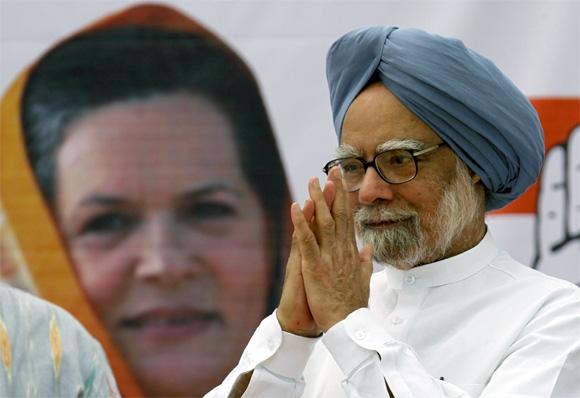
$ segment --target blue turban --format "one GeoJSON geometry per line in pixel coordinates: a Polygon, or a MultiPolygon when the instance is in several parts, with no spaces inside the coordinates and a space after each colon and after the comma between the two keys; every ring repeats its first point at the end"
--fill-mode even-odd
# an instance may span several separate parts
{"type": "Polygon", "coordinates": [[[369,27],[350,32],[338,39],[331,47],[327,56],[327,75],[335,128],[339,141],[345,115],[352,102],[372,79],[378,79],[412,112],[424,122],[479,176],[487,189],[486,211],[501,208],[522,194],[538,177],[544,157],[543,131],[536,112],[528,100],[502,72],[489,60],[469,49],[459,40],[438,36],[416,29],[399,29],[395,27],[369,27]]]}

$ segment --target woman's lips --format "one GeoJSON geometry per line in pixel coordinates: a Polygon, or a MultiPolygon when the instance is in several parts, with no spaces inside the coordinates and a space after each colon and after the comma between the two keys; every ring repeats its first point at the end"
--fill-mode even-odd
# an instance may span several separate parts
{"type": "Polygon", "coordinates": [[[223,325],[223,320],[219,313],[210,311],[202,311],[194,309],[185,309],[157,308],[155,309],[147,310],[134,315],[123,318],[119,323],[119,327],[121,331],[141,336],[150,339],[176,339],[189,338],[204,333],[214,325],[219,326],[223,325]]]}

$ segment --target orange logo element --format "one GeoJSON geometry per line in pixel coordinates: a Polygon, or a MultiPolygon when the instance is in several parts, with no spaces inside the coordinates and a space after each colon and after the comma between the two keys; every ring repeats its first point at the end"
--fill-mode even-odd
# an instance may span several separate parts
{"type": "MultiPolygon", "coordinates": [[[[546,153],[556,146],[566,142],[574,128],[580,124],[580,98],[532,98],[531,102],[538,114],[544,130],[546,153]]],[[[527,192],[511,203],[502,209],[493,212],[490,214],[535,214],[537,210],[537,203],[539,187],[539,183],[537,182],[529,188],[527,192]]]]}

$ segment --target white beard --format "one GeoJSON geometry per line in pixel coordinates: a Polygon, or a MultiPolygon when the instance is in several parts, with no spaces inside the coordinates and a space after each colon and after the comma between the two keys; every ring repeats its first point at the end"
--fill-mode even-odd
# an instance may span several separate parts
{"type": "Polygon", "coordinates": [[[467,225],[473,222],[477,215],[480,201],[466,166],[458,160],[456,170],[456,176],[449,186],[445,187],[437,209],[434,214],[426,214],[423,221],[418,212],[409,208],[390,209],[391,205],[383,203],[369,206],[362,206],[356,209],[354,216],[358,237],[363,244],[370,244],[374,250],[374,259],[379,262],[390,264],[401,269],[409,269],[415,266],[435,261],[444,257],[449,249],[467,225]],[[375,223],[380,221],[398,221],[396,226],[384,228],[373,228],[368,226],[368,222],[375,223]]]}

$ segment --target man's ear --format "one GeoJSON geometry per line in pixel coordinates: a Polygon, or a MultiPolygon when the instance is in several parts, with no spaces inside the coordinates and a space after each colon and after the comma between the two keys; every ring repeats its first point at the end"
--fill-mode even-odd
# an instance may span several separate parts
{"type": "Polygon", "coordinates": [[[481,179],[475,172],[474,172],[470,170],[470,174],[472,182],[474,185],[482,180],[481,179]]]}

